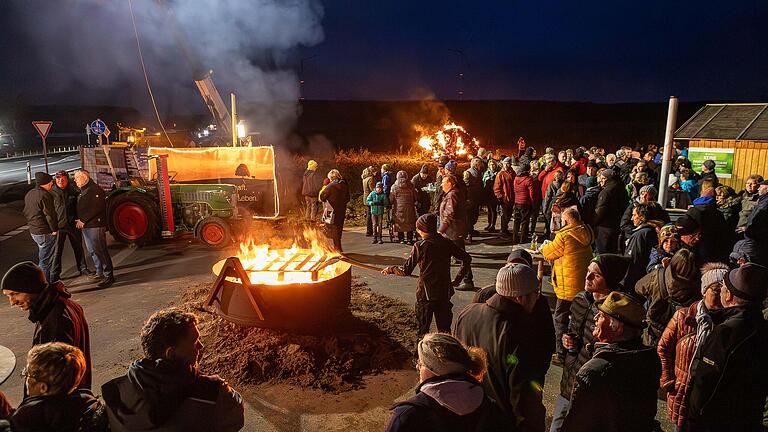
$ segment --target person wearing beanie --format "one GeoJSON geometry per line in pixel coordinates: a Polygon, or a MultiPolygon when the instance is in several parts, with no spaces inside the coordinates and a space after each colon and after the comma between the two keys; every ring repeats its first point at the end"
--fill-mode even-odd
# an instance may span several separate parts
{"type": "Polygon", "coordinates": [[[85,356],[86,364],[86,371],[81,382],[81,388],[91,389],[91,368],[89,327],[81,306],[71,299],[71,295],[61,281],[48,283],[41,268],[30,261],[24,261],[16,264],[7,271],[0,282],[0,287],[11,305],[28,313],[28,319],[35,324],[32,346],[50,342],[62,342],[79,348],[85,356]]]}
{"type": "Polygon", "coordinates": [[[440,333],[431,333],[424,336],[417,344],[418,359],[416,365],[420,382],[416,390],[416,395],[391,407],[393,411],[385,432],[450,430],[465,431],[487,431],[500,432],[508,430],[513,421],[502,412],[495,401],[488,397],[481,384],[487,369],[486,353],[478,347],[467,347],[451,335],[440,333]],[[449,429],[441,429],[439,425],[450,425],[449,429]]]}
{"type": "Polygon", "coordinates": [[[614,291],[597,303],[598,312],[594,332],[596,340],[593,357],[582,366],[576,377],[570,401],[570,408],[561,428],[561,432],[586,431],[649,431],[660,430],[660,424],[656,421],[658,380],[661,374],[661,364],[655,349],[644,346],[640,338],[645,310],[641,302],[629,294],[614,291]]]}
{"type": "Polygon", "coordinates": [[[594,257],[587,267],[587,272],[584,283],[585,290],[576,294],[571,303],[568,317],[567,330],[562,336],[560,342],[566,350],[566,358],[562,365],[563,369],[560,385],[560,391],[555,402],[550,431],[555,432],[559,431],[570,406],[570,399],[576,375],[580,369],[592,356],[592,350],[595,340],[593,332],[595,325],[595,317],[598,311],[596,302],[605,298],[613,291],[623,289],[619,284],[629,265],[630,259],[621,255],[609,254],[603,254],[594,257]]]}
{"type": "Polygon", "coordinates": [[[705,341],[712,329],[712,322],[709,312],[721,308],[719,296],[721,283],[729,270],[728,265],[721,263],[707,263],[701,270],[701,292],[703,300],[694,302],[690,306],[681,308],[676,311],[661,336],[657,349],[662,365],[662,372],[660,380],[660,386],[667,394],[667,412],[671,421],[677,426],[678,430],[683,430],[683,425],[687,416],[687,408],[686,397],[690,380],[690,365],[697,346],[705,341]]]}
{"type": "Polygon", "coordinates": [[[687,307],[700,298],[699,275],[694,253],[687,249],[681,249],[673,255],[668,266],[659,268],[640,279],[635,286],[635,292],[646,299],[648,303],[646,319],[648,326],[645,332],[643,340],[647,345],[655,348],[664,330],[675,311],[682,307],[687,307]]]}
{"type": "Polygon", "coordinates": [[[471,258],[467,252],[456,245],[456,243],[438,233],[437,226],[438,220],[436,214],[428,213],[418,218],[416,228],[421,239],[412,246],[410,254],[403,265],[397,266],[388,266],[382,270],[382,274],[393,274],[399,276],[410,276],[415,268],[419,266],[419,273],[416,291],[416,301],[415,310],[418,328],[417,332],[420,337],[430,332],[433,315],[439,332],[450,332],[450,328],[453,317],[451,298],[454,293],[454,288],[458,287],[464,277],[470,270],[471,258]],[[451,279],[451,258],[457,258],[461,263],[461,267],[455,277],[451,279]]]}
{"type": "Polygon", "coordinates": [[[418,173],[411,178],[411,182],[415,188],[416,194],[416,216],[417,218],[424,214],[428,213],[430,209],[430,198],[429,193],[425,190],[429,185],[429,170],[428,165],[424,164],[418,173]]]}
{"type": "Polygon", "coordinates": [[[488,355],[488,373],[482,383],[488,395],[498,402],[503,411],[515,419],[519,430],[544,430],[545,409],[542,403],[542,388],[554,349],[552,342],[554,338],[554,328],[547,301],[540,293],[536,271],[524,264],[507,264],[499,271],[496,278],[496,294],[484,303],[472,303],[466,306],[458,316],[452,333],[464,344],[484,349],[488,355]]]}
{"type": "Polygon", "coordinates": [[[42,268],[47,280],[52,280],[53,260],[55,259],[56,239],[58,232],[58,219],[55,208],[54,197],[50,192],[54,185],[52,176],[44,172],[35,172],[35,179],[36,186],[25,194],[23,213],[26,219],[30,234],[38,249],[38,265],[42,268]]]}
{"type": "Polygon", "coordinates": [[[515,174],[511,162],[511,158],[507,157],[502,162],[502,168],[496,176],[493,189],[495,197],[501,205],[502,211],[500,233],[504,236],[512,235],[509,231],[509,224],[513,211],[515,199],[515,193],[514,184],[515,174]]]}
{"type": "Polygon", "coordinates": [[[658,236],[658,245],[651,250],[648,265],[646,268],[646,273],[649,273],[658,268],[668,266],[673,255],[681,248],[683,244],[680,238],[679,230],[676,225],[672,223],[667,223],[659,229],[658,236]]]}
{"type": "Polygon", "coordinates": [[[709,311],[713,326],[707,338],[699,344],[691,364],[688,403],[688,416],[684,425],[689,431],[763,431],[763,411],[768,393],[768,370],[765,366],[765,361],[768,356],[768,322],[764,319],[762,309],[768,283],[768,268],[759,264],[747,263],[726,273],[720,286],[720,299],[723,309],[709,311]]]}
{"type": "Polygon", "coordinates": [[[304,171],[302,179],[302,189],[301,193],[304,198],[305,209],[304,216],[305,223],[312,224],[316,222],[319,205],[318,196],[321,189],[324,176],[317,171],[318,165],[314,160],[310,160],[307,165],[307,169],[304,171]]]}
{"type": "MultiPolygon", "coordinates": [[[[533,259],[530,253],[524,249],[520,248],[518,249],[514,249],[508,256],[506,260],[506,265],[513,264],[523,264],[533,268],[533,259]]],[[[484,303],[497,293],[496,290],[496,285],[494,281],[493,283],[478,290],[475,294],[472,300],[473,303],[484,303]]],[[[539,285],[541,285],[541,280],[539,279],[539,285]]]]}

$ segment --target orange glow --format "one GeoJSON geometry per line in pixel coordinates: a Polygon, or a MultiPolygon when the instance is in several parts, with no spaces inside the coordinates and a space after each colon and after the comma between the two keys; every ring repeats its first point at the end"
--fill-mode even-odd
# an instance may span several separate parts
{"type": "MultiPolygon", "coordinates": [[[[309,246],[299,246],[295,241],[290,247],[281,248],[265,243],[258,244],[251,239],[239,245],[239,251],[236,255],[249,275],[252,284],[283,285],[299,283],[313,283],[334,278],[345,271],[348,265],[342,262],[335,262],[316,271],[316,267],[330,259],[339,256],[338,252],[331,251],[320,239],[318,231],[306,229],[303,233],[303,239],[309,246]],[[313,281],[313,272],[317,272],[316,279],[313,281]]],[[[223,264],[223,260],[214,265],[213,272],[218,274],[223,264]]]]}
{"type": "Polygon", "coordinates": [[[452,122],[444,125],[437,131],[432,131],[423,126],[415,126],[415,129],[422,134],[418,141],[418,146],[429,153],[430,157],[437,159],[442,155],[446,155],[452,157],[466,157],[476,152],[479,147],[479,141],[473,137],[461,126],[452,122]]]}

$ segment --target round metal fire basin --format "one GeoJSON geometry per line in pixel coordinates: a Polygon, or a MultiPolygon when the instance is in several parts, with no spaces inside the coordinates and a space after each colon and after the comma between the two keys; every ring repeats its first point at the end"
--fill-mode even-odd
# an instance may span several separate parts
{"type": "Polygon", "coordinates": [[[264,284],[243,285],[238,278],[227,277],[221,281],[221,286],[213,299],[217,313],[227,320],[241,325],[309,332],[321,331],[339,317],[348,314],[351,295],[351,267],[346,263],[340,262],[344,269],[339,275],[330,279],[307,283],[298,283],[274,285],[264,284]]]}

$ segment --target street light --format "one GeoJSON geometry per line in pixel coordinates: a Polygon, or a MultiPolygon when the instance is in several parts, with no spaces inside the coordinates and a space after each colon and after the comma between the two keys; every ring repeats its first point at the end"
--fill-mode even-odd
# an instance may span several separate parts
{"type": "Polygon", "coordinates": [[[243,120],[240,120],[237,125],[237,135],[238,139],[243,139],[247,137],[246,130],[246,128],[243,120]]]}

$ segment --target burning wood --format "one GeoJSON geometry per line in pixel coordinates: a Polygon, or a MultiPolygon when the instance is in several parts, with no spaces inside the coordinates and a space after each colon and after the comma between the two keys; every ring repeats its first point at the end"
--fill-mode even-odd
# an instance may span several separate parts
{"type": "Polygon", "coordinates": [[[426,151],[432,158],[437,159],[441,156],[446,155],[450,157],[465,157],[476,152],[479,147],[479,141],[468,133],[463,127],[452,122],[444,125],[438,130],[433,132],[422,126],[416,126],[416,129],[423,134],[419,139],[418,146],[426,151]]]}

